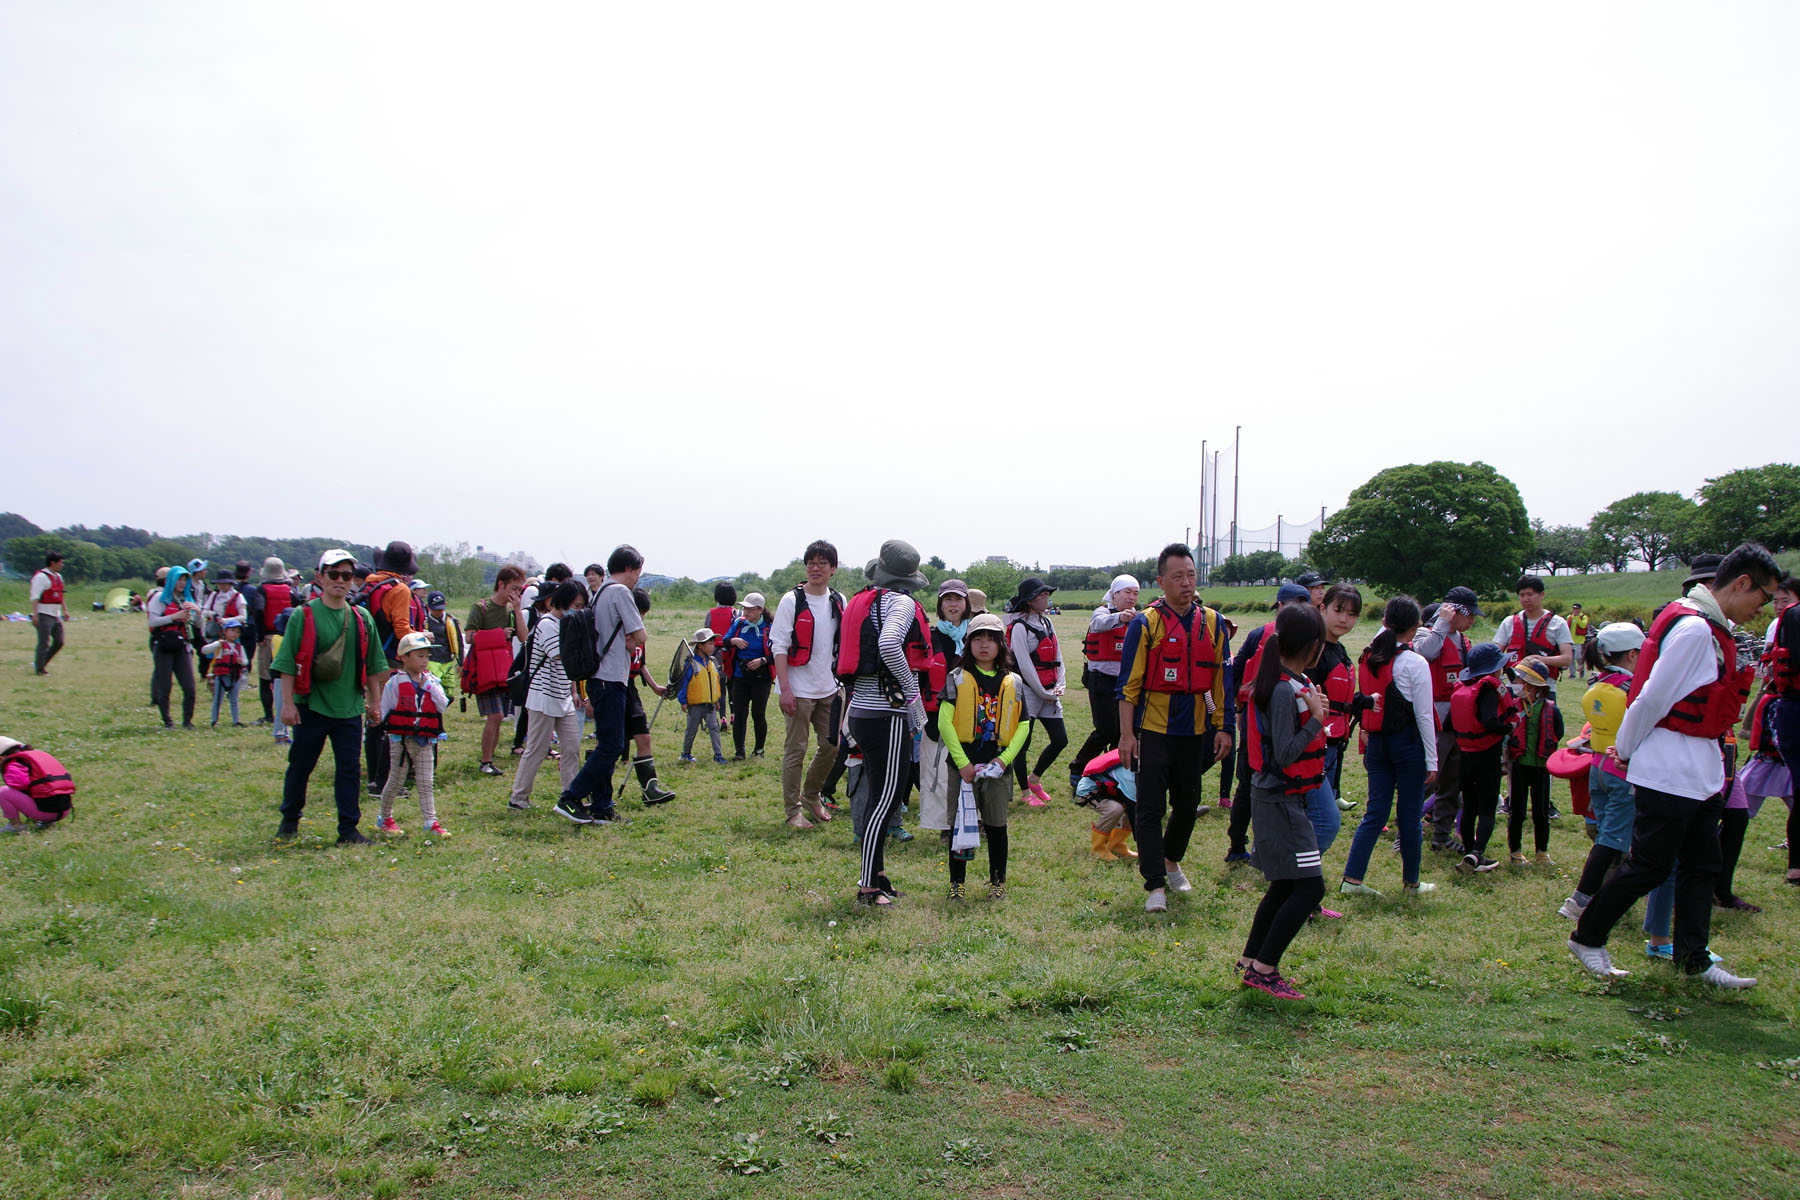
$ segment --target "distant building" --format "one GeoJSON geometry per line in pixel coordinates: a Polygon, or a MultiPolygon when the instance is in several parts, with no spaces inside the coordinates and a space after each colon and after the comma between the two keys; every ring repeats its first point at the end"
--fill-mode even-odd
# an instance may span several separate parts
{"type": "Polygon", "coordinates": [[[991,555],[986,557],[985,562],[998,565],[1008,565],[1012,562],[1009,557],[1005,555],[991,555]]]}

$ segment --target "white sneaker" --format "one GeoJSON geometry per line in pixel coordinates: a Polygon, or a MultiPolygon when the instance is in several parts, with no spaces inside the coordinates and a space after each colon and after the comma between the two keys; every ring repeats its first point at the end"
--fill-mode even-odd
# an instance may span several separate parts
{"type": "Polygon", "coordinates": [[[1755,987],[1758,981],[1755,977],[1739,977],[1721,966],[1714,964],[1699,976],[1701,980],[1721,989],[1742,990],[1755,987]]]}
{"type": "Polygon", "coordinates": [[[1403,887],[1403,892],[1413,894],[1427,894],[1436,891],[1438,886],[1435,882],[1422,881],[1414,885],[1403,887]]]}
{"type": "Polygon", "coordinates": [[[1166,875],[1167,886],[1176,891],[1185,893],[1192,891],[1192,885],[1182,871],[1178,867],[1167,870],[1166,875]]]}
{"type": "Polygon", "coordinates": [[[1155,889],[1148,893],[1144,907],[1146,912],[1153,913],[1162,913],[1167,912],[1168,908],[1166,893],[1164,889],[1155,889]]]}
{"type": "Polygon", "coordinates": [[[1573,895],[1564,901],[1557,911],[1558,915],[1571,920],[1579,920],[1588,905],[1578,902],[1573,895]]]}
{"type": "Polygon", "coordinates": [[[1571,953],[1593,976],[1600,978],[1615,978],[1628,976],[1629,972],[1613,966],[1609,952],[1603,947],[1588,947],[1571,939],[1566,943],[1571,953]]]}
{"type": "Polygon", "coordinates": [[[1380,897],[1383,893],[1363,883],[1353,883],[1346,881],[1340,884],[1339,894],[1359,894],[1380,897]]]}

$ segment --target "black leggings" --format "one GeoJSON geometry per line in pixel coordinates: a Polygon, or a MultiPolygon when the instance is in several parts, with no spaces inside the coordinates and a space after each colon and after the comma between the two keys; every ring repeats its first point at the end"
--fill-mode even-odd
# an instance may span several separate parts
{"type": "Polygon", "coordinates": [[[912,734],[905,712],[866,717],[853,711],[850,720],[850,733],[862,751],[864,759],[864,786],[867,790],[868,816],[862,841],[860,887],[864,890],[887,886],[884,852],[887,835],[897,805],[905,792],[911,760],[912,734]]]}
{"type": "Polygon", "coordinates": [[[1322,875],[1295,879],[1272,880],[1256,911],[1244,952],[1244,958],[1276,967],[1294,937],[1321,902],[1325,893],[1322,875]]]}
{"type": "MultiPolygon", "coordinates": [[[[988,850],[989,876],[991,883],[1005,883],[1009,845],[1006,826],[990,826],[983,823],[980,828],[988,850]]],[[[949,872],[952,883],[960,884],[966,881],[967,860],[959,857],[953,850],[949,857],[949,872]]]]}
{"type": "Polygon", "coordinates": [[[735,755],[741,758],[745,754],[746,712],[754,723],[754,751],[760,753],[764,750],[767,734],[767,706],[772,681],[767,675],[731,679],[729,694],[733,723],[732,733],[735,755]]]}
{"type": "Polygon", "coordinates": [[[1117,693],[1117,677],[1088,668],[1085,680],[1093,726],[1092,732],[1077,751],[1070,765],[1071,779],[1079,779],[1088,764],[1095,758],[1118,745],[1120,733],[1117,693]]]}
{"type": "Polygon", "coordinates": [[[1502,748],[1497,744],[1484,750],[1462,752],[1462,779],[1463,805],[1460,816],[1460,834],[1466,854],[1483,855],[1492,833],[1498,804],[1502,765],[1501,758],[1502,748]]]}
{"type": "Polygon", "coordinates": [[[159,648],[154,651],[154,667],[152,685],[152,701],[160,711],[165,724],[171,724],[170,706],[172,698],[172,683],[178,683],[182,691],[182,724],[191,724],[196,700],[193,664],[186,645],[182,644],[175,649],[167,650],[159,648]]]}
{"type": "Polygon", "coordinates": [[[1715,886],[1715,897],[1720,904],[1729,904],[1736,898],[1733,887],[1735,869],[1741,855],[1750,818],[1748,809],[1728,809],[1722,813],[1719,834],[1722,862],[1719,876],[1715,886]]]}
{"type": "Polygon", "coordinates": [[[1013,765],[1013,769],[1019,788],[1023,789],[1026,785],[1027,775],[1026,763],[1031,741],[1039,725],[1045,730],[1048,741],[1038,757],[1035,770],[1029,773],[1040,777],[1068,744],[1064,719],[1060,717],[1033,718],[1024,743],[1013,765]]]}
{"type": "Polygon", "coordinates": [[[1546,766],[1514,764],[1511,775],[1511,796],[1508,818],[1508,844],[1510,852],[1520,852],[1528,796],[1536,852],[1547,852],[1549,839],[1550,777],[1546,766]]]}
{"type": "Polygon", "coordinates": [[[1596,844],[1591,848],[1576,888],[1577,892],[1590,899],[1596,895],[1605,882],[1608,874],[1623,856],[1621,852],[1603,845],[1596,844]]]}

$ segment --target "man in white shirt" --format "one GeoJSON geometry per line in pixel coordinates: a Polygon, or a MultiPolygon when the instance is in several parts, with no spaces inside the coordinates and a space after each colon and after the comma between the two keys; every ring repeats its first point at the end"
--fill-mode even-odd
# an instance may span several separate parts
{"type": "Polygon", "coordinates": [[[1523,575],[1514,585],[1521,610],[1499,622],[1492,640],[1507,652],[1507,665],[1512,666],[1527,657],[1541,657],[1551,669],[1552,681],[1573,664],[1573,640],[1567,621],[1543,608],[1545,586],[1541,576],[1523,575]]]}
{"type": "Polygon", "coordinates": [[[1685,972],[1722,988],[1745,989],[1757,983],[1711,963],[1708,943],[1715,885],[1721,864],[1718,828],[1723,807],[1724,763],[1719,738],[1734,725],[1748,686],[1749,668],[1740,671],[1731,628],[1755,615],[1774,595],[1781,572],[1767,549],[1748,543],[1726,555],[1712,580],[1696,584],[1685,599],[1668,606],[1656,619],[1641,654],[1632,694],[1612,752],[1623,765],[1637,797],[1631,849],[1619,872],[1601,888],[1582,915],[1567,945],[1590,973],[1603,977],[1627,974],[1613,967],[1605,945],[1612,929],[1634,903],[1664,881],[1678,860],[1674,926],[1674,963],[1685,972]]]}
{"type": "Polygon", "coordinates": [[[781,774],[787,825],[801,831],[832,818],[821,802],[821,789],[836,753],[832,741],[832,707],[839,690],[834,668],[844,597],[829,586],[839,563],[834,545],[819,539],[808,546],[803,556],[806,584],[783,595],[776,608],[770,639],[780,706],[787,723],[781,774]],[[816,737],[816,752],[809,769],[802,775],[810,730],[816,737]]]}
{"type": "Polygon", "coordinates": [[[37,631],[37,646],[35,656],[35,675],[48,675],[47,665],[64,645],[63,624],[68,615],[64,592],[64,583],[59,571],[64,559],[60,553],[52,552],[47,555],[45,566],[33,575],[30,584],[30,602],[33,607],[33,618],[37,631]]]}

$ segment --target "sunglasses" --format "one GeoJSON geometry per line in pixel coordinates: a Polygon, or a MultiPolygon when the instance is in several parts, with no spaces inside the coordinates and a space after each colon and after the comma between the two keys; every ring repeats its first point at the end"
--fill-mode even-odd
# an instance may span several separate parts
{"type": "Polygon", "coordinates": [[[340,581],[350,581],[354,579],[354,570],[339,571],[333,570],[327,570],[323,572],[324,578],[340,581]]]}

